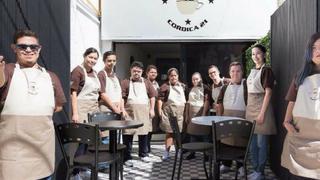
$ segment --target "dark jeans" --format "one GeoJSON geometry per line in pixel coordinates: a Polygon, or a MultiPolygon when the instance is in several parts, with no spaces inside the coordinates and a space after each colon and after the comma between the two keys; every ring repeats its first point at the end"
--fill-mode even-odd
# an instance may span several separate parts
{"type": "MultiPolygon", "coordinates": [[[[131,135],[123,135],[123,142],[127,147],[124,153],[124,161],[126,161],[132,159],[131,155],[132,149],[133,137],[135,136],[131,135]]],[[[139,154],[138,152],[139,157],[146,157],[148,152],[147,153],[148,149],[147,143],[148,141],[148,135],[138,135],[139,149],[139,154]]]]}
{"type": "Polygon", "coordinates": [[[151,151],[151,142],[152,136],[152,132],[149,132],[147,136],[148,136],[147,147],[148,148],[147,153],[150,153],[151,151]]]}

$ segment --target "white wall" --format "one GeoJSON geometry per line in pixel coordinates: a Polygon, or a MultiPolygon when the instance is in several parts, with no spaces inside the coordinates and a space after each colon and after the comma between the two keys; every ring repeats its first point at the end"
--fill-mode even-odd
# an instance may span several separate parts
{"type": "Polygon", "coordinates": [[[71,34],[71,41],[70,46],[71,56],[70,65],[71,71],[75,67],[83,62],[83,54],[87,48],[92,47],[96,48],[99,52],[100,55],[98,63],[95,68],[96,70],[100,70],[103,65],[100,50],[100,42],[101,44],[100,35],[100,23],[96,9],[98,6],[98,0],[91,1],[92,5],[87,2],[88,1],[82,0],[70,0],[71,6],[71,28],[70,26],[71,31],[70,36],[71,34]],[[94,5],[94,7],[91,6],[94,5]]]}

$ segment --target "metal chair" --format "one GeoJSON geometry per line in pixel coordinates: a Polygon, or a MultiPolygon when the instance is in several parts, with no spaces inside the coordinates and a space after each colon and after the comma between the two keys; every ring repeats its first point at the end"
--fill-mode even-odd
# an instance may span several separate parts
{"type": "MultiPolygon", "coordinates": [[[[88,121],[91,122],[98,122],[112,120],[121,120],[122,118],[123,117],[119,114],[111,112],[96,112],[94,113],[88,113],[88,121]]],[[[121,179],[123,179],[123,163],[124,151],[126,148],[127,147],[123,144],[120,144],[121,131],[119,131],[118,134],[119,134],[118,138],[117,151],[119,151],[121,156],[120,165],[120,171],[121,179]]],[[[100,144],[99,147],[99,151],[102,152],[110,152],[110,148],[109,144],[100,144]]],[[[90,151],[94,151],[95,149],[95,147],[93,146],[89,146],[88,149],[90,151]]]]}
{"type": "MultiPolygon", "coordinates": [[[[179,160],[178,174],[177,178],[178,180],[180,179],[180,175],[183,158],[183,154],[182,151],[185,150],[191,152],[202,152],[204,156],[203,159],[203,164],[206,176],[209,179],[208,173],[206,167],[205,159],[206,151],[207,153],[210,149],[212,151],[213,146],[212,143],[202,142],[182,143],[182,139],[178,124],[177,119],[176,117],[173,117],[169,119],[170,123],[170,125],[173,131],[173,135],[176,152],[175,153],[175,158],[174,162],[172,175],[171,179],[173,180],[174,178],[177,160],[179,155],[180,159],[179,160]]],[[[210,169],[212,169],[211,166],[212,165],[210,162],[210,169]]],[[[210,161],[211,163],[211,157],[209,157],[210,161]]]]}
{"type": "MultiPolygon", "coordinates": [[[[212,153],[215,172],[213,178],[214,179],[219,179],[220,175],[219,169],[221,161],[226,160],[234,160],[243,163],[244,168],[245,172],[245,179],[247,179],[247,168],[246,163],[250,144],[252,135],[254,131],[255,121],[252,122],[247,120],[241,120],[238,119],[234,120],[228,120],[215,123],[213,120],[212,125],[213,150],[212,153]],[[222,140],[228,138],[241,138],[247,142],[245,146],[236,146],[228,145],[221,143],[221,139],[222,140]]],[[[238,171],[235,167],[235,179],[239,178],[238,177],[238,171]]]]}
{"type": "Polygon", "coordinates": [[[95,153],[88,153],[75,157],[74,158],[73,162],[70,162],[70,158],[67,154],[65,148],[64,149],[65,144],[72,143],[80,143],[93,146],[97,149],[99,148],[100,137],[99,136],[99,129],[98,125],[94,126],[89,125],[85,124],[75,123],[64,123],[66,124],[55,125],[55,129],[57,137],[63,156],[65,162],[64,166],[68,167],[67,168],[67,172],[66,179],[70,179],[70,175],[75,168],[87,167],[87,168],[91,169],[91,180],[94,180],[98,178],[98,170],[97,166],[98,162],[106,162],[112,164],[119,160],[119,155],[117,154],[105,153],[107,152],[101,153],[97,150],[93,152],[95,153]]]}

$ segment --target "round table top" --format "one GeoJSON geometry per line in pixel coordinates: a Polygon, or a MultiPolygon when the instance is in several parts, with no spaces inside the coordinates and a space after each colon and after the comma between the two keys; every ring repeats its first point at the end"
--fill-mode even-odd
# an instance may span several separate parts
{"type": "Polygon", "coordinates": [[[228,116],[197,116],[199,117],[195,117],[191,119],[194,124],[204,125],[208,126],[212,126],[212,121],[218,122],[228,120],[244,120],[243,118],[228,116]]]}
{"type": "Polygon", "coordinates": [[[92,125],[98,124],[100,129],[111,130],[128,129],[137,128],[143,126],[143,123],[135,121],[123,120],[108,120],[99,122],[94,122],[88,123],[92,125]]]}

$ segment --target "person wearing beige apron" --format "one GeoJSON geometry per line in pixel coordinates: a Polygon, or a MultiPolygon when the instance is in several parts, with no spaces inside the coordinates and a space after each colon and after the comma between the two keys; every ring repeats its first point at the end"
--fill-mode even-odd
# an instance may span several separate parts
{"type": "Polygon", "coordinates": [[[295,77],[291,84],[286,98],[289,102],[283,124],[288,132],[283,145],[283,150],[281,158],[281,165],[290,171],[289,180],[296,180],[320,179],[320,133],[320,33],[316,33],[311,37],[306,50],[306,56],[303,70],[295,77]]]}
{"type": "Polygon", "coordinates": [[[220,72],[217,66],[213,65],[210,65],[208,69],[208,73],[210,78],[213,82],[211,92],[212,102],[213,100],[212,107],[212,111],[213,115],[216,115],[216,111],[217,107],[216,108],[217,103],[217,99],[220,93],[222,86],[228,82],[229,82],[228,79],[222,78],[220,76],[220,72]]]}
{"type": "Polygon", "coordinates": [[[186,100],[185,93],[186,88],[184,84],[179,81],[179,71],[175,68],[170,68],[167,73],[169,81],[161,86],[158,98],[158,111],[161,117],[160,127],[166,134],[165,145],[165,149],[164,153],[162,157],[163,160],[167,160],[169,158],[169,154],[170,148],[173,144],[173,136],[171,127],[169,119],[172,117],[176,117],[177,119],[180,131],[182,131],[184,120],[184,113],[186,100]]]}
{"type": "MultiPolygon", "coordinates": [[[[157,101],[158,92],[160,88],[158,83],[156,80],[158,74],[157,69],[157,67],[153,65],[149,65],[146,69],[146,79],[148,79],[151,83],[157,94],[156,97],[155,101],[157,101]]],[[[155,109],[154,107],[155,112],[155,116],[152,119],[152,130],[148,135],[148,140],[147,144],[148,148],[148,155],[150,155],[151,151],[151,144],[152,134],[156,132],[159,132],[160,130],[159,124],[160,122],[159,114],[157,110],[157,104],[155,104],[155,109]]]]}
{"type": "MultiPolygon", "coordinates": [[[[195,72],[192,76],[192,82],[193,86],[189,93],[188,97],[188,101],[186,105],[186,109],[187,117],[186,115],[187,132],[190,136],[190,142],[209,142],[210,140],[209,136],[211,129],[209,126],[199,125],[192,123],[191,120],[193,117],[200,116],[206,116],[209,108],[209,88],[202,83],[202,78],[200,73],[199,72],[195,72]]],[[[195,152],[190,152],[190,153],[186,158],[187,160],[194,159],[195,157],[195,152]]]]}
{"type": "MultiPolygon", "coordinates": [[[[79,123],[87,123],[88,121],[87,116],[88,118],[88,113],[98,112],[99,110],[98,104],[98,100],[100,88],[100,83],[96,73],[93,67],[96,63],[99,56],[98,51],[94,48],[88,48],[83,55],[84,59],[84,63],[80,65],[73,69],[71,73],[71,94],[72,116],[72,122],[79,123]]],[[[69,153],[71,160],[74,156],[78,156],[84,154],[86,150],[86,146],[80,144],[78,148],[78,144],[70,144],[69,149],[69,153]]],[[[74,170],[74,176],[78,176],[78,170],[74,170]]]]}
{"type": "Polygon", "coordinates": [[[139,148],[139,152],[138,154],[142,161],[147,162],[151,160],[147,157],[147,153],[148,149],[147,146],[148,134],[151,130],[151,122],[150,118],[154,117],[154,109],[155,97],[156,93],[150,82],[141,77],[143,70],[143,65],[140,61],[135,61],[131,64],[130,71],[131,75],[130,79],[123,80],[121,83],[123,98],[125,101],[125,119],[139,122],[143,122],[143,126],[136,129],[127,129],[123,130],[123,141],[127,148],[124,154],[124,161],[127,166],[132,166],[132,155],[131,157],[132,148],[133,136],[138,134],[139,148]]]}
{"type": "MultiPolygon", "coordinates": [[[[48,72],[37,64],[37,62],[41,48],[35,33],[28,30],[17,31],[15,37],[15,41],[12,47],[16,55],[17,60],[17,64],[6,64],[1,61],[0,70],[0,80],[1,89],[7,92],[4,102],[0,102],[3,106],[0,119],[0,180],[25,180],[50,179],[55,167],[55,138],[54,127],[52,118],[53,112],[62,110],[62,104],[56,101],[57,86],[53,86],[56,82],[61,89],[60,81],[55,81],[56,75],[52,76],[53,73],[48,72]]],[[[65,102],[64,94],[61,102],[65,102]]]]}
{"type": "MultiPolygon", "coordinates": [[[[122,98],[120,82],[114,71],[114,68],[117,62],[116,53],[112,51],[108,51],[103,54],[103,61],[105,65],[104,69],[103,69],[98,73],[98,77],[101,85],[100,96],[99,106],[100,112],[111,112],[119,114],[123,111],[123,102],[122,98]]],[[[102,131],[101,134],[102,143],[104,144],[108,144],[109,142],[109,131],[102,131]]]]}
{"type": "Polygon", "coordinates": [[[265,166],[267,159],[269,139],[269,135],[276,134],[276,129],[274,116],[271,101],[272,89],[274,85],[274,77],[271,68],[265,66],[265,58],[266,48],[259,44],[252,47],[252,58],[255,64],[255,68],[251,70],[249,75],[247,79],[248,95],[248,99],[246,113],[246,119],[251,121],[255,120],[256,124],[250,147],[251,161],[253,166],[254,172],[248,175],[249,180],[252,179],[263,179],[265,166]]]}
{"type": "MultiPolygon", "coordinates": [[[[217,115],[229,116],[236,117],[245,118],[246,105],[247,97],[247,91],[246,80],[242,79],[243,75],[243,71],[242,64],[238,62],[232,62],[229,66],[229,74],[231,78],[230,82],[226,85],[223,86],[219,95],[217,103],[217,115]]],[[[248,142],[240,138],[228,138],[230,139],[225,139],[221,142],[228,145],[237,146],[245,146],[248,142]]],[[[232,161],[223,161],[220,167],[220,172],[223,173],[231,169],[232,161]]],[[[239,172],[240,177],[244,175],[244,171],[243,164],[237,161],[237,168],[239,172]]]]}

